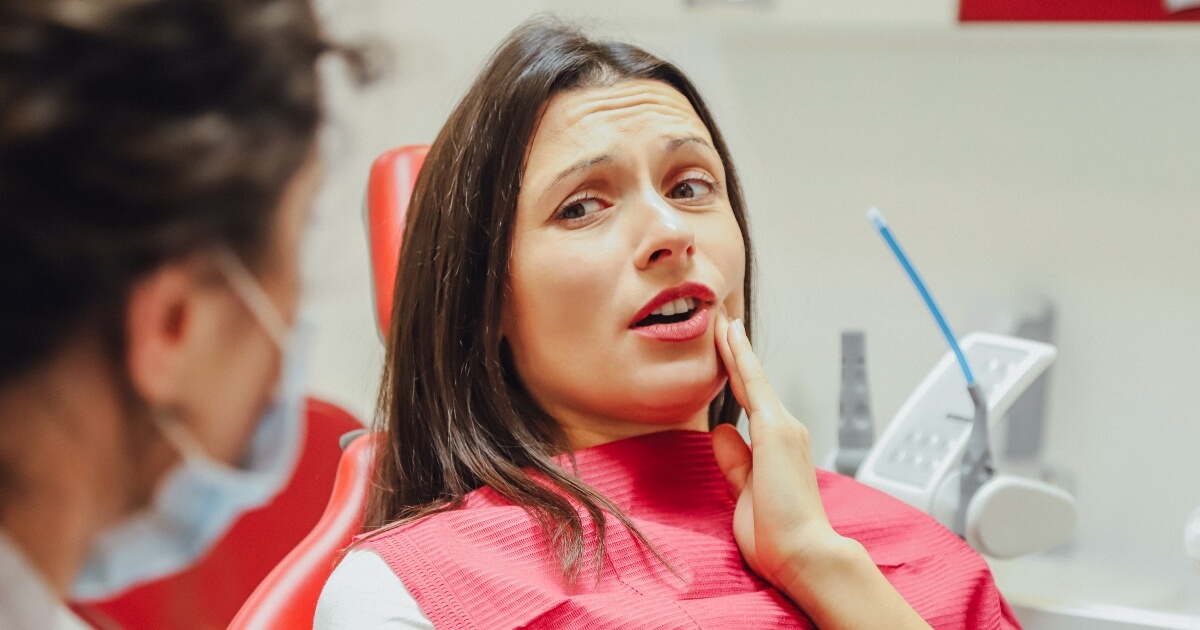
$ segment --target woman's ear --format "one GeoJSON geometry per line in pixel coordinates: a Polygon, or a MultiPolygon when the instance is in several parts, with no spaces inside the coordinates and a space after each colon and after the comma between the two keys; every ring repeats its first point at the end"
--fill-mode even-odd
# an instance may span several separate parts
{"type": "Polygon", "coordinates": [[[218,292],[213,290],[210,269],[205,269],[196,259],[163,265],[134,284],[126,304],[124,321],[126,369],[136,394],[153,406],[170,405],[178,400],[183,388],[188,365],[204,343],[211,343],[216,326],[218,292]]]}

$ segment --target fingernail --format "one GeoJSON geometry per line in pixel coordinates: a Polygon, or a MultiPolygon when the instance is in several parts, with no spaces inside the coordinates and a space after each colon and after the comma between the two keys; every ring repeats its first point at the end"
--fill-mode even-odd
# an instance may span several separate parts
{"type": "Polygon", "coordinates": [[[736,341],[743,342],[749,344],[746,334],[744,324],[740,318],[735,320],[732,325],[736,341]]]}

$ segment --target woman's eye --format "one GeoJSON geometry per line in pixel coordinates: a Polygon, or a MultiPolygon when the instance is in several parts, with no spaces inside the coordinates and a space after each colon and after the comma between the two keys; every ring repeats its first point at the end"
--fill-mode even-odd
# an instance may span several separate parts
{"type": "Polygon", "coordinates": [[[578,220],[585,218],[589,215],[603,209],[603,204],[599,199],[593,198],[584,198],[570,203],[562,208],[559,214],[559,218],[569,221],[578,220]]]}
{"type": "Polygon", "coordinates": [[[714,185],[707,181],[695,178],[691,178],[679,182],[672,188],[668,196],[673,199],[690,199],[703,196],[712,193],[714,189],[714,185]]]}

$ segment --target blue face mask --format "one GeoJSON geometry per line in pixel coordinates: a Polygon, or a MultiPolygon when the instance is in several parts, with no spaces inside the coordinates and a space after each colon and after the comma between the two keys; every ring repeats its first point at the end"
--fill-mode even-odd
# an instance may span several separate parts
{"type": "Polygon", "coordinates": [[[141,583],[184,570],[209,551],[241,515],[268,502],[286,485],[301,451],[305,359],[311,337],[311,327],[302,316],[289,333],[282,317],[255,279],[233,254],[221,254],[217,260],[228,281],[283,353],[281,378],[274,403],[258,421],[245,462],[239,467],[226,466],[207,455],[182,422],[164,414],[154,414],[154,422],[165,438],[182,454],[183,462],[169,473],[158,488],[151,506],[145,511],[128,518],[101,534],[93,545],[91,553],[73,587],[72,596],[78,601],[107,599],[141,583]]]}

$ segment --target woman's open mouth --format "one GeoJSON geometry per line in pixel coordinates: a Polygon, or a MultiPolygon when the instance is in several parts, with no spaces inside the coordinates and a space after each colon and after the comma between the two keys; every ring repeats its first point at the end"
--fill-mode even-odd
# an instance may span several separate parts
{"type": "Polygon", "coordinates": [[[669,324],[682,322],[691,318],[697,310],[697,299],[690,297],[674,300],[656,308],[652,313],[636,323],[634,327],[640,327],[658,324],[669,324]]]}
{"type": "Polygon", "coordinates": [[[643,308],[641,315],[630,327],[636,334],[645,338],[663,341],[687,341],[703,335],[708,328],[712,302],[714,298],[712,291],[705,286],[697,283],[690,283],[665,290],[643,308]]]}

